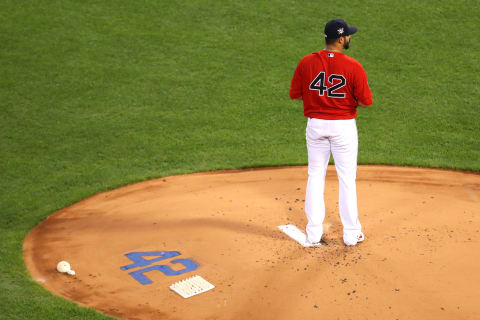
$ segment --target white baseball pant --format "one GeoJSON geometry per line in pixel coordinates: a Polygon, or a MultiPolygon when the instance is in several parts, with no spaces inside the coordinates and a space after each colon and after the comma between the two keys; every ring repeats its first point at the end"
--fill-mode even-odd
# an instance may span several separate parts
{"type": "Polygon", "coordinates": [[[361,225],[358,218],[356,187],[356,177],[358,146],[358,135],[355,119],[343,120],[328,120],[308,118],[306,133],[306,140],[308,152],[308,179],[306,191],[305,210],[308,220],[306,231],[309,242],[319,242],[323,234],[323,223],[325,216],[324,189],[326,172],[331,153],[333,156],[339,182],[339,208],[341,220],[343,227],[343,237],[346,244],[356,244],[356,237],[361,233],[361,225]]]}

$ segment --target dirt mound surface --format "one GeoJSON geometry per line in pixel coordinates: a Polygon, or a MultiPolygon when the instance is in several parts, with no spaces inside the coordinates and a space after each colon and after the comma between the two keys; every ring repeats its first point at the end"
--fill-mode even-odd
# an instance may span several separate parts
{"type": "Polygon", "coordinates": [[[360,219],[367,240],[354,247],[345,247],[342,241],[342,230],[338,212],[338,184],[334,166],[328,169],[325,196],[327,209],[324,239],[329,243],[328,247],[304,248],[277,229],[278,225],[293,224],[303,230],[307,221],[303,210],[307,176],[306,167],[294,167],[195,174],[169,177],[143,182],[96,195],[51,215],[29,233],[24,243],[24,258],[32,277],[53,293],[116,317],[128,319],[452,319],[479,319],[478,295],[480,285],[480,174],[427,169],[373,166],[359,166],[357,184],[360,219]],[[169,289],[170,284],[198,274],[216,286],[213,290],[185,299],[169,289]],[[67,260],[76,272],[75,276],[57,273],[56,266],[60,260],[67,260]]]}

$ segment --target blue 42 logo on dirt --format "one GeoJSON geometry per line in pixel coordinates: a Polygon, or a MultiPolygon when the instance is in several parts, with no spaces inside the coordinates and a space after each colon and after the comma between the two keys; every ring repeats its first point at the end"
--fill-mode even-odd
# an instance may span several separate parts
{"type": "Polygon", "coordinates": [[[171,264],[179,264],[184,266],[186,268],[179,270],[174,270],[169,266],[165,264],[151,266],[153,263],[174,257],[179,256],[181,253],[177,251],[154,251],[150,252],[133,252],[125,254],[126,257],[133,261],[133,264],[126,265],[121,267],[121,270],[127,270],[140,267],[147,267],[136,270],[128,274],[143,285],[150,284],[153,282],[145,275],[145,273],[156,270],[161,272],[168,276],[174,276],[195,270],[199,267],[192,259],[175,259],[170,261],[171,264]],[[147,260],[143,257],[155,257],[147,260]]]}

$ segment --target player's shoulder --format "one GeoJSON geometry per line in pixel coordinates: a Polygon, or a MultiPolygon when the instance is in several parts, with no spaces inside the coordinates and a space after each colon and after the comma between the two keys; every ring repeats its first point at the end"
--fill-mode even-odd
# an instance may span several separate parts
{"type": "Polygon", "coordinates": [[[360,62],[354,58],[351,57],[345,54],[342,54],[342,57],[345,63],[347,63],[357,68],[363,68],[360,62]]]}

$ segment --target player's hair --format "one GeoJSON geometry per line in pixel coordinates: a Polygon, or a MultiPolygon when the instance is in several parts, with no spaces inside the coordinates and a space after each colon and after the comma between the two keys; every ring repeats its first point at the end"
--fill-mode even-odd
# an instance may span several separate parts
{"type": "Polygon", "coordinates": [[[326,45],[330,45],[336,43],[338,39],[339,38],[325,38],[325,41],[326,45]]]}

